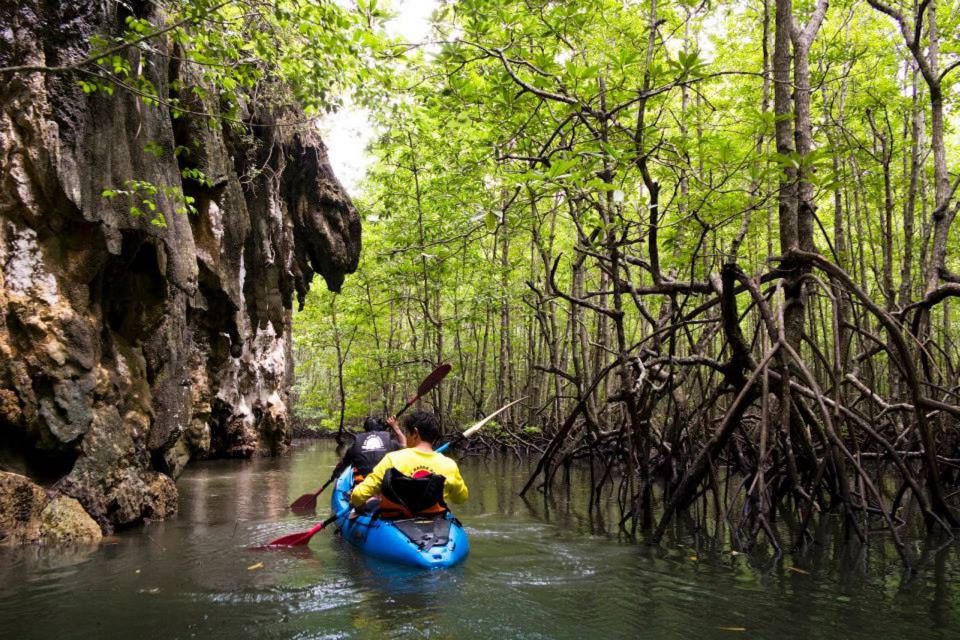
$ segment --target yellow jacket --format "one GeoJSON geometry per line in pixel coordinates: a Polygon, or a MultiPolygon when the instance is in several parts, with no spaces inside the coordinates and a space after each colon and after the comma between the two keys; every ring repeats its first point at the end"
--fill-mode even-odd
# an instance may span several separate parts
{"type": "Polygon", "coordinates": [[[360,506],[367,500],[380,492],[380,488],[386,471],[391,468],[395,468],[402,473],[411,477],[420,469],[445,476],[444,499],[446,503],[462,503],[468,499],[468,489],[462,477],[456,462],[440,453],[413,448],[405,448],[385,455],[368,476],[352,492],[350,501],[353,506],[360,506]]]}

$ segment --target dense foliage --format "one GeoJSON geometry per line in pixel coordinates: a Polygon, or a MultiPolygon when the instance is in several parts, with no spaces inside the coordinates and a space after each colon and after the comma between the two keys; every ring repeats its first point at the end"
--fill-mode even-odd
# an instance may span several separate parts
{"type": "Polygon", "coordinates": [[[179,80],[170,89],[174,95],[185,89],[199,98],[216,91],[220,109],[215,115],[219,120],[242,124],[241,118],[252,109],[289,109],[308,116],[337,108],[347,90],[363,97],[371,94],[363,88],[387,82],[391,75],[379,72],[373,60],[382,43],[374,31],[385,16],[374,1],[347,7],[330,0],[163,0],[144,12],[124,2],[107,2],[106,9],[125,26],[117,36],[94,34],[88,56],[66,67],[42,69],[48,72],[68,69],[80,73],[79,83],[86,92],[126,90],[137,94],[148,104],[166,103],[174,113],[190,111],[190,106],[176,96],[163,95],[144,72],[147,55],[166,56],[199,69],[194,82],[185,88],[179,80]]]}
{"type": "MultiPolygon", "coordinates": [[[[953,472],[934,455],[951,457],[957,440],[956,326],[949,299],[957,294],[955,217],[958,151],[955,110],[960,47],[957,3],[807,2],[671,2],[464,0],[438,6],[430,44],[405,51],[392,98],[376,105],[376,160],[359,199],[366,217],[363,265],[340,296],[316,291],[297,320],[301,411],[337,427],[373,411],[392,411],[432,364],[450,360],[456,372],[432,398],[449,425],[462,424],[522,395],[529,399],[492,434],[503,446],[547,447],[537,471],[548,484],[557,465],[580,457],[620,462],[625,472],[615,493],[632,522],[650,527],[655,480],[662,479],[663,526],[698,495],[720,495],[716,466],[722,461],[749,475],[740,491],[748,540],[770,527],[778,502],[789,497],[805,522],[828,494],[845,504],[852,528],[864,536],[868,518],[883,516],[892,529],[908,491],[931,525],[956,523],[941,486],[953,472]],[[877,486],[862,461],[880,458],[899,473],[895,487],[877,486]]],[[[611,481],[608,473],[597,479],[597,496],[611,481]]]]}

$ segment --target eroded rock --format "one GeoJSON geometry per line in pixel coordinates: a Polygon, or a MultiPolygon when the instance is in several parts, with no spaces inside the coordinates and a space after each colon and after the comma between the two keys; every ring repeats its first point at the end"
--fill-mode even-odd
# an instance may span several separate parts
{"type": "Polygon", "coordinates": [[[62,495],[58,495],[47,504],[40,515],[41,524],[40,531],[40,541],[45,544],[57,545],[68,544],[94,544],[99,543],[103,535],[99,526],[87,513],[81,504],[76,499],[62,495]]]}
{"type": "MultiPolygon", "coordinates": [[[[291,316],[294,298],[303,299],[316,272],[334,289],[357,266],[361,224],[350,200],[332,173],[323,144],[311,129],[273,128],[274,115],[251,110],[241,115],[256,127],[211,127],[205,118],[173,118],[165,107],[151,107],[127,92],[82,94],[73,76],[29,73],[6,76],[0,82],[0,444],[33,479],[77,500],[103,531],[171,514],[177,505],[174,478],[192,458],[280,453],[290,440],[291,316]],[[130,200],[103,197],[104,190],[124,189],[130,180],[146,181],[160,189],[153,201],[167,225],[131,215],[130,200]],[[196,201],[197,214],[183,215],[174,211],[187,194],[196,201]],[[202,171],[207,179],[200,182],[182,177],[185,169],[202,171]]],[[[26,1],[0,4],[0,65],[68,65],[87,56],[91,34],[117,32],[123,21],[112,3],[26,1]]],[[[197,99],[190,87],[201,82],[198,70],[178,61],[171,41],[159,39],[137,65],[162,95],[170,94],[197,111],[217,113],[215,98],[197,99]]],[[[35,489],[18,489],[18,512],[31,524],[45,504],[35,489]]],[[[24,539],[35,539],[38,530],[11,522],[24,539]]],[[[49,517],[73,512],[61,501],[49,517]]],[[[134,3],[136,11],[151,11],[151,3],[134,3]]]]}
{"type": "Polygon", "coordinates": [[[146,472],[143,477],[147,490],[147,499],[143,509],[144,516],[153,519],[163,519],[177,511],[178,505],[178,493],[174,481],[167,475],[156,472],[146,472]]]}
{"type": "Polygon", "coordinates": [[[41,514],[49,500],[44,490],[24,476],[6,472],[0,472],[0,544],[18,544],[34,542],[40,538],[41,514]]]}

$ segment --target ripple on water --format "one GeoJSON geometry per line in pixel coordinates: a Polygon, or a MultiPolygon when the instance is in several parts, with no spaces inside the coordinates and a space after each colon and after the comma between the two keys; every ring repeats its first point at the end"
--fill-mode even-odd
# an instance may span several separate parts
{"type": "Polygon", "coordinates": [[[305,631],[296,633],[290,636],[291,640],[342,640],[352,637],[346,632],[339,631],[337,632],[325,632],[305,631]]]}
{"type": "Polygon", "coordinates": [[[355,604],[363,597],[351,590],[350,581],[343,579],[330,581],[298,587],[292,586],[277,585],[262,589],[248,590],[242,592],[226,591],[211,593],[197,593],[192,595],[197,599],[204,599],[216,604],[235,605],[277,605],[289,614],[300,614],[325,611],[355,604]]]}
{"type": "Polygon", "coordinates": [[[323,504],[316,516],[296,517],[285,511],[289,501],[335,463],[333,449],[324,444],[300,449],[288,459],[219,462],[190,467],[180,481],[181,513],[174,519],[125,532],[90,555],[48,554],[33,550],[0,551],[0,639],[125,637],[284,640],[425,638],[487,639],[594,638],[802,638],[806,640],[887,637],[957,639],[960,628],[957,550],[951,550],[947,565],[929,565],[912,581],[904,581],[895,568],[884,574],[865,562],[855,575],[842,572],[828,552],[803,575],[769,559],[700,554],[689,545],[653,549],[584,534],[574,504],[557,520],[523,508],[503,474],[493,475],[481,460],[465,460],[461,466],[468,484],[487,500],[473,501],[462,510],[472,545],[467,563],[450,570],[429,572],[391,565],[368,558],[329,531],[320,532],[306,548],[253,551],[249,547],[312,526],[326,514],[323,504]],[[747,628],[739,635],[725,629],[747,628]]]}

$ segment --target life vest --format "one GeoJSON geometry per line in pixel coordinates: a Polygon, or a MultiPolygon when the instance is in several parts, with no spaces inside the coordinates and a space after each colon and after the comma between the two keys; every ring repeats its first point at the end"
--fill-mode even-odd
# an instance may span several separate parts
{"type": "Polygon", "coordinates": [[[388,452],[398,450],[401,446],[392,439],[390,433],[383,431],[368,431],[357,435],[355,440],[349,449],[345,457],[347,463],[352,464],[358,474],[362,477],[369,474],[372,470],[388,452]]]}
{"type": "Polygon", "coordinates": [[[400,519],[416,517],[430,517],[442,515],[448,511],[443,498],[443,491],[445,479],[443,475],[431,473],[424,470],[418,472],[412,477],[406,475],[394,468],[390,468],[386,472],[381,486],[380,517],[386,519],[400,519]]]}

